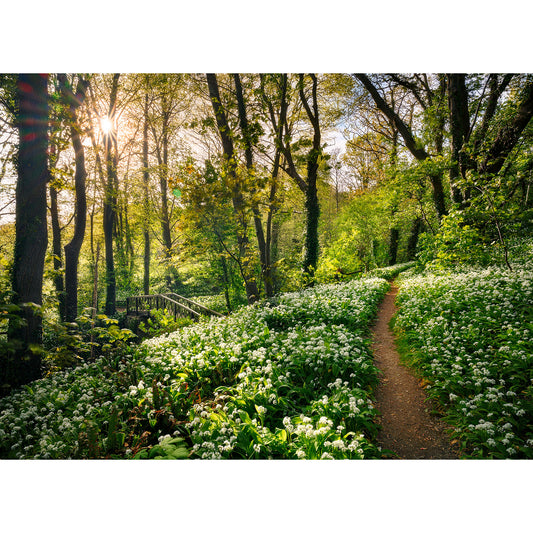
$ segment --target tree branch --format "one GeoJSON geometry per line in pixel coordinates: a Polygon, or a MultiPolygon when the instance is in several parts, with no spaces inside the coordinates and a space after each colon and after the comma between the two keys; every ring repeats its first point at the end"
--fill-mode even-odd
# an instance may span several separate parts
{"type": "Polygon", "coordinates": [[[374,100],[377,106],[393,123],[404,140],[406,146],[416,159],[422,161],[428,158],[429,154],[425,150],[418,145],[410,129],[391,107],[387,103],[381,96],[376,88],[365,74],[354,74],[355,77],[363,84],[374,100]]]}

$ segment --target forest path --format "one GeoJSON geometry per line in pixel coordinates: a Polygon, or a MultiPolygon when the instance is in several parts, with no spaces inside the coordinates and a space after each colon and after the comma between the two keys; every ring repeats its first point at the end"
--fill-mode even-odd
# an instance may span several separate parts
{"type": "Polygon", "coordinates": [[[377,320],[373,328],[373,349],[376,365],[381,371],[380,382],[375,391],[376,407],[381,415],[378,420],[381,426],[377,439],[382,449],[394,452],[393,458],[404,459],[457,459],[459,455],[457,448],[450,443],[445,424],[434,415],[430,414],[431,408],[423,389],[409,369],[400,364],[399,355],[395,345],[395,337],[389,327],[389,322],[396,311],[395,300],[398,289],[393,283],[379,309],[377,320]]]}

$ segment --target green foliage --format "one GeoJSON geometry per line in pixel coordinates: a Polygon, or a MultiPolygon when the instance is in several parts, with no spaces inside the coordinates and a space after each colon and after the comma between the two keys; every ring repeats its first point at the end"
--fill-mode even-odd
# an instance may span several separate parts
{"type": "Polygon", "coordinates": [[[136,335],[130,330],[118,327],[118,320],[102,314],[92,317],[92,309],[88,309],[73,323],[62,323],[58,321],[50,321],[45,324],[43,343],[44,350],[43,355],[43,362],[45,363],[47,376],[57,372],[88,361],[92,361],[98,357],[103,356],[110,359],[130,351],[136,335]]]}
{"type": "Polygon", "coordinates": [[[21,317],[21,313],[22,307],[14,304],[4,304],[0,306],[0,397],[8,393],[11,389],[13,382],[13,375],[12,371],[13,363],[13,358],[20,347],[20,342],[13,340],[9,340],[7,336],[7,331],[10,326],[16,328],[23,327],[26,323],[25,319],[21,317]]]}
{"type": "Polygon", "coordinates": [[[369,271],[381,264],[386,264],[386,246],[389,230],[386,214],[387,210],[387,200],[377,192],[373,194],[358,194],[342,209],[336,222],[331,242],[325,247],[320,259],[316,274],[317,280],[325,282],[341,279],[345,275],[369,271]]]}
{"type": "Polygon", "coordinates": [[[464,264],[472,264],[487,265],[491,259],[491,245],[496,245],[486,239],[478,228],[473,227],[466,223],[464,214],[453,210],[449,215],[443,218],[438,231],[435,235],[428,233],[423,234],[420,240],[418,257],[421,263],[428,268],[437,269],[443,269],[464,264]]]}
{"type": "Polygon", "coordinates": [[[139,329],[148,337],[154,337],[173,332],[181,328],[191,325],[194,321],[190,318],[186,317],[177,317],[176,319],[168,309],[163,309],[159,310],[152,310],[149,317],[146,322],[141,322],[139,325],[139,329]]]}
{"type": "Polygon", "coordinates": [[[62,323],[58,321],[46,324],[44,343],[45,349],[43,361],[47,369],[46,376],[70,367],[89,359],[91,354],[91,346],[96,346],[84,339],[77,323],[62,323]]]}
{"type": "Polygon", "coordinates": [[[165,436],[160,442],[160,443],[148,449],[144,449],[135,455],[135,459],[164,459],[168,460],[181,459],[187,459],[190,453],[183,438],[181,437],[175,437],[165,436]]]}

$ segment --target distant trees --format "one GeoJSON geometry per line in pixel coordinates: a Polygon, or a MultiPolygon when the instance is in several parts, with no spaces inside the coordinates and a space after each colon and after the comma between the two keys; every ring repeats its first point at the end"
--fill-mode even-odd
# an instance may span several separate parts
{"type": "MultiPolygon", "coordinates": [[[[397,130],[411,154],[419,161],[424,161],[430,157],[430,155],[419,139],[417,139],[413,133],[412,129],[399,115],[380,93],[378,89],[366,74],[355,74],[355,76],[363,85],[372,97],[378,109],[387,116],[397,130]]],[[[446,205],[442,177],[438,170],[430,170],[429,177],[433,190],[433,196],[436,210],[440,219],[448,213],[446,205]]],[[[419,93],[414,85],[408,84],[409,89],[421,100],[419,93]]],[[[428,92],[432,93],[428,86],[428,92]]]]}

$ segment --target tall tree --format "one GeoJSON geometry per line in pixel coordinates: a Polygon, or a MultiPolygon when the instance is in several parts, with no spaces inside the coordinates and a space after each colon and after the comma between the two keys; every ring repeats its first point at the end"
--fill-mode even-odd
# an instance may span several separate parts
{"type": "Polygon", "coordinates": [[[238,223],[237,237],[239,250],[239,259],[245,285],[248,302],[251,303],[259,299],[259,291],[250,264],[249,239],[247,234],[248,228],[248,218],[246,205],[237,174],[236,170],[237,164],[237,159],[233,142],[230,132],[230,128],[227,120],[226,113],[222,104],[218,83],[216,74],[206,74],[209,93],[219,133],[222,143],[224,155],[224,161],[231,179],[232,187],[232,201],[234,210],[238,223]]]}
{"type": "Polygon", "coordinates": [[[161,74],[150,78],[155,97],[155,104],[150,123],[150,127],[153,137],[159,180],[159,216],[161,228],[161,241],[163,245],[166,268],[166,282],[168,288],[176,290],[181,284],[177,269],[172,263],[173,258],[176,254],[175,239],[172,235],[172,205],[169,201],[169,174],[172,142],[176,127],[175,120],[181,105],[179,90],[182,83],[182,76],[177,74],[161,74]]]}
{"type": "Polygon", "coordinates": [[[114,233],[116,221],[118,186],[118,154],[116,132],[114,129],[114,121],[118,88],[118,83],[120,74],[114,74],[113,76],[109,102],[109,109],[107,118],[113,126],[104,134],[104,145],[106,168],[106,182],[104,203],[103,222],[105,249],[106,275],[106,296],[105,311],[107,315],[114,315],[116,311],[116,283],[113,246],[114,242],[114,233]]]}
{"type": "Polygon", "coordinates": [[[12,283],[14,304],[22,305],[20,316],[26,322],[11,321],[8,333],[8,338],[18,344],[8,375],[9,384],[15,386],[30,382],[41,377],[41,360],[39,351],[34,348],[42,342],[42,317],[39,309],[34,308],[42,305],[42,291],[44,262],[47,245],[46,186],[49,178],[48,165],[48,118],[49,114],[48,93],[48,75],[20,74],[17,81],[19,145],[18,160],[18,177],[16,191],[16,234],[14,248],[12,283]]]}
{"type": "Polygon", "coordinates": [[[306,227],[303,269],[308,275],[313,276],[317,266],[319,252],[318,225],[320,210],[318,198],[317,185],[319,162],[322,156],[321,135],[317,92],[318,80],[316,74],[309,74],[311,81],[311,98],[306,94],[305,74],[299,74],[298,81],[298,93],[307,117],[312,127],[312,136],[311,147],[306,156],[306,177],[302,177],[294,161],[290,140],[291,135],[289,123],[286,116],[284,117],[283,132],[283,137],[281,141],[281,147],[286,163],[284,170],[288,173],[305,195],[306,219],[306,227]]]}
{"type": "Polygon", "coordinates": [[[283,133],[288,109],[287,88],[287,74],[270,76],[260,74],[260,92],[263,103],[267,110],[267,116],[272,126],[274,141],[274,155],[272,167],[270,174],[270,191],[268,201],[265,244],[267,275],[272,287],[272,291],[276,292],[277,284],[275,264],[277,260],[279,231],[279,222],[274,218],[279,207],[278,192],[280,186],[279,179],[281,167],[283,133]],[[272,98],[267,95],[266,86],[269,80],[274,84],[276,97],[272,98]]]}
{"type": "Polygon", "coordinates": [[[143,135],[142,155],[143,177],[143,239],[144,243],[143,264],[144,269],[143,276],[143,290],[144,294],[149,294],[150,288],[150,226],[149,222],[150,218],[150,204],[149,189],[150,179],[148,155],[148,142],[149,120],[148,114],[149,108],[149,96],[147,90],[144,99],[143,135]]]}
{"type": "MultiPolygon", "coordinates": [[[[266,297],[270,298],[274,295],[274,291],[271,274],[270,254],[267,248],[267,243],[263,226],[261,214],[257,201],[253,198],[255,195],[255,187],[252,187],[252,209],[256,235],[259,252],[262,276],[266,297]]],[[[253,179],[255,171],[254,167],[253,156],[254,134],[253,129],[250,125],[248,119],[244,94],[239,73],[233,75],[235,85],[240,128],[242,132],[245,155],[246,166],[251,179],[253,179]]]]}
{"type": "Polygon", "coordinates": [[[80,251],[85,235],[87,211],[86,186],[86,176],[84,147],[81,140],[79,124],[76,111],[85,99],[88,82],[83,77],[79,77],[75,95],[69,84],[66,75],[60,73],[58,76],[64,98],[68,106],[69,116],[69,128],[75,156],[75,218],[74,233],[70,242],[64,247],[65,255],[65,317],[68,322],[74,321],[78,313],[78,266],[80,251]]]}
{"type": "Polygon", "coordinates": [[[470,128],[470,118],[468,106],[468,94],[466,84],[466,74],[449,74],[447,77],[447,85],[450,117],[451,147],[451,158],[450,183],[453,201],[457,204],[461,204],[464,199],[463,195],[457,182],[460,177],[464,178],[466,170],[465,158],[466,154],[463,151],[463,146],[468,139],[470,128]]]}

